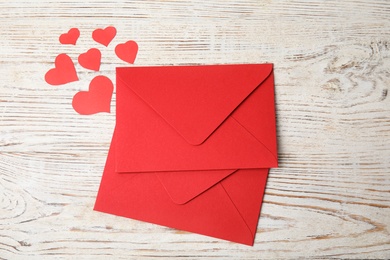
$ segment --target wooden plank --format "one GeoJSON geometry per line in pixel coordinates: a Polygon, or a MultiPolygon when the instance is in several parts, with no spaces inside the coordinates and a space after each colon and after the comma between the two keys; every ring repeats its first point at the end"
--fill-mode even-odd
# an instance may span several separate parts
{"type": "Polygon", "coordinates": [[[1,37],[0,54],[0,259],[85,258],[105,259],[109,257],[121,259],[162,257],[190,259],[209,258],[236,259],[357,258],[390,259],[390,110],[388,93],[390,82],[390,2],[385,0],[363,1],[359,0],[337,1],[308,0],[282,1],[213,0],[207,1],[86,1],[67,1],[0,1],[1,37]],[[129,66],[114,55],[115,44],[135,39],[140,48],[135,65],[255,63],[271,62],[275,64],[277,117],[280,168],[271,170],[255,244],[249,247],[92,211],[95,198],[115,122],[115,96],[112,103],[112,112],[86,116],[78,115],[71,107],[72,98],[77,91],[86,90],[91,79],[97,75],[105,75],[115,81],[115,66],[129,66]],[[100,48],[104,57],[100,73],[89,72],[76,63],[80,81],[61,86],[49,86],[43,79],[45,72],[52,67],[56,54],[67,53],[76,61],[78,55],[92,47],[100,48]],[[92,41],[91,34],[94,29],[113,24],[119,33],[107,48],[92,41]],[[79,27],[81,35],[76,46],[63,46],[58,41],[58,36],[72,27],[79,27]]]}

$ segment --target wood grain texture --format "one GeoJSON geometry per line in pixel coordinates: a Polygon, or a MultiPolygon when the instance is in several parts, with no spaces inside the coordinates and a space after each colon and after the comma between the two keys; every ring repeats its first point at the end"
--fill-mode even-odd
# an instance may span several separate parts
{"type": "MultiPolygon", "coordinates": [[[[140,1],[0,1],[1,40],[0,45],[0,259],[146,259],[150,258],[207,259],[390,259],[390,253],[390,20],[390,2],[386,0],[365,1],[361,0],[330,1],[314,0],[268,0],[188,1],[180,0],[140,1]],[[72,96],[79,90],[86,90],[92,77],[102,74],[114,80],[114,67],[128,65],[114,56],[114,45],[134,39],[140,46],[136,65],[255,63],[271,62],[275,64],[278,140],[279,146],[280,168],[271,171],[254,247],[249,247],[92,211],[94,202],[115,122],[115,115],[105,113],[81,117],[71,107],[72,96]],[[80,81],[57,87],[46,84],[43,78],[46,71],[52,67],[55,55],[66,52],[76,61],[79,54],[92,47],[101,48],[103,59],[100,73],[88,72],[76,64],[80,81]],[[107,49],[91,40],[92,30],[114,24],[119,33],[107,49]],[[76,46],[59,45],[58,36],[72,27],[78,27],[82,33],[76,46]]],[[[115,99],[111,109],[115,112],[115,99]]]]}

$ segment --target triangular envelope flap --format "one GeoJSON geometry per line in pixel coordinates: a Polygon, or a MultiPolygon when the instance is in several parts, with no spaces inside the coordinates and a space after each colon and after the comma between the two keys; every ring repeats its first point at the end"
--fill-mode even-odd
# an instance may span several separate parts
{"type": "Polygon", "coordinates": [[[269,76],[273,68],[272,64],[240,64],[238,65],[215,65],[191,66],[134,67],[117,68],[117,75],[120,80],[148,104],[166,121],[189,143],[193,145],[198,145],[204,142],[233,111],[269,76]]]}
{"type": "Polygon", "coordinates": [[[210,188],[235,172],[237,170],[212,170],[208,171],[195,171],[173,172],[157,172],[155,173],[171,199],[174,203],[179,204],[185,204],[210,188]]]}
{"type": "Polygon", "coordinates": [[[262,169],[242,169],[238,170],[235,174],[230,177],[225,179],[222,183],[222,185],[237,209],[245,221],[253,237],[255,236],[256,230],[262,202],[265,191],[268,175],[269,169],[264,168],[262,169]],[[245,196],[245,192],[248,192],[253,195],[251,197],[245,196]]]}

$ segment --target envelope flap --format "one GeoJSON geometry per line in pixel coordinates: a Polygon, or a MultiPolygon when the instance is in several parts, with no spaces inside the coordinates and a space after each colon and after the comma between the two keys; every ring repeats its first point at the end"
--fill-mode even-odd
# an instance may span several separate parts
{"type": "Polygon", "coordinates": [[[189,143],[193,145],[199,145],[205,141],[234,110],[269,76],[273,68],[272,64],[242,64],[238,65],[216,65],[194,66],[177,66],[117,68],[117,78],[141,98],[167,122],[189,143]]]}
{"type": "Polygon", "coordinates": [[[212,170],[208,171],[196,171],[174,172],[157,172],[155,173],[168,194],[173,202],[177,204],[184,204],[190,201],[204,192],[227,177],[235,172],[237,170],[212,170]]]}

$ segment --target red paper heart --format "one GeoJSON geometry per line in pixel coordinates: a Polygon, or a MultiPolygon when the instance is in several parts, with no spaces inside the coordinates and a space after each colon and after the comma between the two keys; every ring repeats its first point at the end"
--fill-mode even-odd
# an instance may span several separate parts
{"type": "Polygon", "coordinates": [[[77,73],[72,60],[71,59],[67,54],[60,54],[56,57],[55,62],[55,68],[49,70],[45,75],[45,80],[48,84],[53,85],[58,85],[65,84],[70,82],[77,81],[78,79],[77,73]]]}
{"type": "Polygon", "coordinates": [[[115,37],[116,33],[116,28],[112,26],[110,26],[103,29],[98,29],[94,30],[92,34],[92,38],[97,42],[107,47],[114,37],[115,37]]]}
{"type": "Polygon", "coordinates": [[[73,98],[72,105],[75,111],[80,114],[85,115],[89,115],[101,112],[110,112],[110,107],[111,99],[113,91],[113,84],[110,79],[104,76],[96,76],[91,82],[89,86],[89,91],[81,91],[77,93],[73,98]]]}
{"type": "Polygon", "coordinates": [[[61,44],[69,44],[76,45],[76,43],[80,35],[80,32],[78,28],[71,28],[68,32],[60,35],[59,40],[61,44]]]}
{"type": "Polygon", "coordinates": [[[115,52],[118,57],[119,58],[124,61],[129,63],[133,64],[137,55],[138,50],[138,46],[136,42],[134,41],[127,41],[127,42],[122,44],[118,44],[115,49],[115,52]]]}
{"type": "Polygon", "coordinates": [[[98,71],[99,71],[101,62],[101,53],[98,49],[94,48],[91,48],[85,53],[80,54],[78,58],[78,61],[81,66],[87,69],[98,71]]]}

